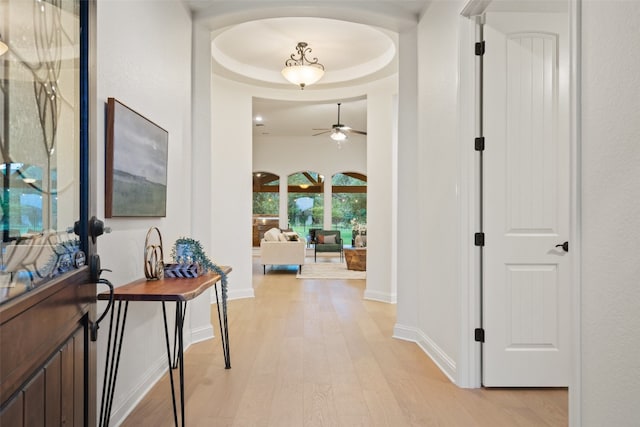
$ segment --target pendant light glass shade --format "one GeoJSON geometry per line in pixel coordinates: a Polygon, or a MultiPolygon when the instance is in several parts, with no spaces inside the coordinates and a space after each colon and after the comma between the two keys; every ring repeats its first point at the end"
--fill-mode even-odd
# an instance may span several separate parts
{"type": "Polygon", "coordinates": [[[8,47],[4,42],[0,40],[0,56],[4,54],[8,51],[8,47]]]}
{"type": "Polygon", "coordinates": [[[294,65],[292,66],[288,66],[283,69],[281,73],[289,82],[300,86],[303,88],[316,82],[321,79],[324,74],[324,70],[316,66],[304,65],[294,65]]]}

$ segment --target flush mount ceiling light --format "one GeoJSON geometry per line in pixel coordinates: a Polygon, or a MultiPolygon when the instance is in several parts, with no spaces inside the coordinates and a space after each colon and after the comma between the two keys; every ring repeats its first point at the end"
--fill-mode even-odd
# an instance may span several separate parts
{"type": "Polygon", "coordinates": [[[297,54],[291,54],[290,58],[285,61],[285,66],[282,71],[282,75],[290,82],[294,84],[299,85],[302,91],[306,86],[317,82],[324,74],[324,66],[318,62],[318,58],[309,59],[305,56],[312,51],[306,42],[299,42],[296,47],[297,54]]]}

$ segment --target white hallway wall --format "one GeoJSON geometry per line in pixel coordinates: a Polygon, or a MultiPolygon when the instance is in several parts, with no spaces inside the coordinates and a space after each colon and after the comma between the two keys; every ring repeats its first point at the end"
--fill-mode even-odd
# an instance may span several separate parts
{"type": "Polygon", "coordinates": [[[640,357],[640,205],[640,62],[640,33],[637,26],[640,21],[640,1],[582,1],[582,259],[581,268],[582,314],[581,425],[586,427],[597,426],[637,426],[640,419],[640,357]]]}
{"type": "MultiPolygon", "coordinates": [[[[191,168],[191,15],[180,2],[158,1],[151,6],[148,1],[99,1],[97,5],[96,36],[97,40],[96,103],[90,107],[97,118],[97,181],[92,191],[96,196],[98,217],[104,217],[104,155],[105,103],[108,97],[114,97],[167,130],[169,134],[167,213],[166,218],[120,218],[106,219],[105,224],[114,230],[99,239],[98,248],[103,267],[114,271],[102,274],[118,286],[144,276],[143,267],[144,242],[147,231],[151,226],[158,226],[163,235],[165,254],[167,258],[173,241],[179,236],[192,234],[191,219],[191,195],[189,191],[191,178],[188,172],[191,168]]],[[[152,384],[166,371],[166,356],[161,305],[156,303],[130,303],[111,423],[118,424],[152,384]]],[[[190,316],[187,320],[185,338],[187,345],[193,341],[191,330],[198,330],[201,338],[211,336],[213,331],[209,319],[209,296],[202,296],[190,303],[190,316]],[[207,324],[194,325],[192,313],[198,312],[198,306],[204,306],[207,324]]],[[[100,398],[106,348],[107,327],[105,322],[99,333],[98,352],[98,398],[100,398]]],[[[99,303],[98,311],[104,310],[104,304],[99,303]]],[[[168,307],[174,313],[171,303],[168,307]]]]}
{"type": "MultiPolygon", "coordinates": [[[[394,333],[397,337],[416,341],[454,382],[458,380],[457,365],[460,322],[458,310],[460,302],[458,288],[459,256],[460,247],[458,235],[459,171],[460,156],[458,141],[458,36],[459,16],[463,1],[433,2],[422,17],[417,29],[417,85],[418,89],[417,122],[417,139],[414,144],[405,144],[410,139],[401,135],[399,143],[399,190],[401,199],[399,228],[406,228],[402,235],[413,233],[414,246],[399,241],[400,251],[407,251],[399,255],[399,279],[397,324],[394,333]],[[403,195],[404,189],[413,189],[403,195]]],[[[415,87],[408,84],[407,91],[414,91],[415,87]]],[[[401,88],[400,97],[404,94],[401,88]]]]}
{"type": "MultiPolygon", "coordinates": [[[[445,2],[434,2],[428,9],[419,26],[418,47],[421,53],[419,65],[420,72],[418,86],[419,90],[418,109],[420,113],[418,160],[421,164],[419,177],[421,224],[420,254],[425,274],[418,298],[420,306],[418,321],[419,327],[425,334],[443,353],[443,369],[455,369],[458,356],[458,338],[460,331],[458,308],[460,303],[458,288],[459,254],[458,226],[459,222],[459,171],[461,155],[458,142],[458,50],[459,12],[463,4],[462,0],[445,2]]],[[[455,382],[457,373],[451,376],[455,382]]]]}
{"type": "Polygon", "coordinates": [[[339,150],[336,144],[327,135],[315,137],[264,137],[256,138],[253,145],[253,172],[265,171],[277,174],[284,179],[290,174],[303,171],[310,171],[317,172],[329,179],[335,173],[345,171],[358,172],[366,174],[367,167],[366,162],[366,143],[362,141],[349,141],[339,150]]]}

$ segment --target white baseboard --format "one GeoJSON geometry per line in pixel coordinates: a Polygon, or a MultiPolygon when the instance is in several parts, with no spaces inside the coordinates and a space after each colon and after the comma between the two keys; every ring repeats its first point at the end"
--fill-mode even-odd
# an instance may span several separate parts
{"type": "Polygon", "coordinates": [[[397,295],[395,294],[386,293],[377,291],[365,290],[364,295],[364,299],[369,300],[378,301],[393,304],[397,304],[397,295]]]}
{"type": "Polygon", "coordinates": [[[456,362],[450,357],[432,340],[422,331],[416,328],[409,327],[397,324],[394,327],[394,332],[393,337],[407,341],[415,342],[432,360],[449,379],[452,383],[456,384],[457,373],[456,372],[456,362]]]}
{"type": "MultiPolygon", "coordinates": [[[[238,289],[228,290],[227,297],[228,301],[229,300],[248,298],[254,298],[255,296],[253,288],[247,288],[243,289],[238,289]]],[[[216,296],[214,290],[211,293],[211,304],[216,304],[216,296]]]]}
{"type": "Polygon", "coordinates": [[[111,413],[110,424],[116,426],[121,424],[150,390],[162,377],[168,370],[166,353],[163,353],[161,357],[154,362],[150,364],[150,367],[142,377],[142,379],[138,386],[130,389],[128,393],[123,393],[123,390],[119,389],[116,382],[116,396],[120,395],[121,398],[114,402],[114,408],[111,413]]]}
{"type": "Polygon", "coordinates": [[[210,323],[209,325],[196,329],[191,330],[191,339],[190,343],[193,344],[210,339],[214,337],[213,327],[210,323]]]}

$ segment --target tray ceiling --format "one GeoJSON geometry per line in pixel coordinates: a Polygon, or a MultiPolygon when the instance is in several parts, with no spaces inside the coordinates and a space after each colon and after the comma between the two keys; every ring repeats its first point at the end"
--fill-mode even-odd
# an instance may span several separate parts
{"type": "Polygon", "coordinates": [[[285,60],[295,53],[295,48],[298,42],[307,42],[312,51],[309,57],[318,59],[325,68],[325,76],[313,86],[318,87],[340,84],[353,84],[364,81],[386,77],[397,72],[397,37],[395,33],[365,25],[332,19],[304,17],[289,17],[250,21],[220,30],[214,33],[212,44],[212,55],[214,62],[214,71],[222,76],[236,80],[273,85],[290,85],[281,74],[285,60]]]}

